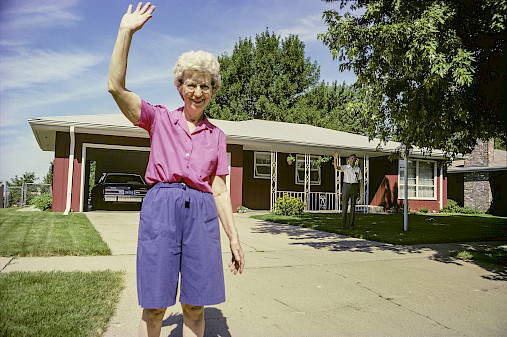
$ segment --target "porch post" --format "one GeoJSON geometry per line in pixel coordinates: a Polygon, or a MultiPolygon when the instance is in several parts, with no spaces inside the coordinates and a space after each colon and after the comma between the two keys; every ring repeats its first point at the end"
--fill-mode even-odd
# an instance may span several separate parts
{"type": "Polygon", "coordinates": [[[439,187],[440,185],[439,192],[439,209],[442,209],[443,207],[443,167],[440,167],[440,182],[439,187]]]}
{"type": "Polygon", "coordinates": [[[308,150],[306,150],[305,153],[305,177],[304,192],[304,196],[305,200],[304,201],[306,204],[306,211],[310,210],[310,155],[308,150]]]}
{"type": "MultiPolygon", "coordinates": [[[[341,196],[342,192],[341,191],[342,187],[341,180],[341,170],[339,170],[338,172],[337,170],[338,180],[338,210],[341,211],[341,205],[342,207],[341,200],[341,196]]],[[[339,154],[338,158],[338,162],[337,164],[338,166],[341,165],[341,155],[339,154]]]]}
{"type": "Polygon", "coordinates": [[[270,193],[270,212],[275,212],[274,208],[277,195],[277,152],[273,150],[271,150],[271,172],[270,193]]]}
{"type": "MultiPolygon", "coordinates": [[[[340,210],[340,191],[341,187],[340,180],[341,176],[340,173],[341,171],[335,168],[334,173],[335,171],[335,210],[338,211],[340,210]]],[[[338,161],[336,164],[337,166],[340,165],[340,156],[339,154],[337,160],[338,161]]]]}
{"type": "Polygon", "coordinates": [[[364,211],[364,213],[369,213],[369,156],[365,154],[364,161],[364,170],[363,175],[364,175],[363,179],[364,191],[364,201],[363,201],[365,206],[364,211]]]}

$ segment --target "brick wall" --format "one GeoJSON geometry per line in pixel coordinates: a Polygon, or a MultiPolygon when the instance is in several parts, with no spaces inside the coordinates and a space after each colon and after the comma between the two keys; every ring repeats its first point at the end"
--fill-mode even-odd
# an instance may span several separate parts
{"type": "Polygon", "coordinates": [[[477,144],[474,149],[469,156],[465,161],[464,166],[487,166],[493,160],[494,148],[494,141],[492,140],[485,142],[481,140],[478,140],[477,144]]]}
{"type": "MultiPolygon", "coordinates": [[[[490,207],[493,199],[490,184],[490,173],[486,171],[480,172],[470,172],[464,174],[464,206],[467,206],[471,208],[476,208],[485,213],[490,207]]],[[[494,150],[494,141],[490,140],[486,142],[478,140],[477,144],[472,152],[465,161],[464,165],[465,167],[476,166],[483,166],[487,167],[493,160],[494,150]]]]}
{"type": "Polygon", "coordinates": [[[490,208],[492,200],[492,194],[489,181],[490,176],[490,172],[470,172],[464,174],[464,206],[467,206],[471,208],[476,208],[482,212],[486,212],[490,208]]]}

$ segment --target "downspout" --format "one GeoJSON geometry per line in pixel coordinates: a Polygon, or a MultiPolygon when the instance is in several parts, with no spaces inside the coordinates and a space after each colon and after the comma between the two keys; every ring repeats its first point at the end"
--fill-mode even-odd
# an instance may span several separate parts
{"type": "Polygon", "coordinates": [[[75,146],[75,139],[74,126],[70,126],[70,139],[69,158],[68,177],[67,186],[66,203],[66,207],[64,213],[64,215],[68,215],[70,211],[71,207],[72,190],[73,170],[75,146]]]}

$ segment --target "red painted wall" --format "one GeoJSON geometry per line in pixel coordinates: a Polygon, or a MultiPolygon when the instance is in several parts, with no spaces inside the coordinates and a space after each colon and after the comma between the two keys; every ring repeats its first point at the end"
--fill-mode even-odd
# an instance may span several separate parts
{"type": "MultiPolygon", "coordinates": [[[[399,210],[403,207],[403,199],[398,199],[398,177],[397,175],[389,174],[390,175],[385,175],[380,186],[375,193],[370,204],[377,206],[383,206],[385,210],[387,210],[393,207],[399,210]]],[[[440,206],[440,176],[437,176],[437,200],[419,200],[409,199],[409,208],[415,211],[421,208],[427,207],[431,211],[439,212],[440,206]]],[[[443,206],[447,205],[447,177],[444,176],[443,185],[443,206]]]]}
{"type": "Polygon", "coordinates": [[[243,168],[239,167],[231,167],[230,178],[230,192],[233,212],[237,212],[237,208],[242,205],[242,184],[243,172],[243,168]]]}
{"type": "MultiPolygon", "coordinates": [[[[68,133],[57,132],[56,137],[54,166],[52,192],[53,199],[52,208],[52,212],[61,212],[65,211],[67,194],[68,175],[70,146],[70,134],[68,133]]],[[[81,154],[82,144],[76,143],[74,154],[73,175],[72,186],[71,211],[75,212],[79,211],[80,199],[81,167],[81,154]]]]}
{"type": "Polygon", "coordinates": [[[227,151],[231,153],[231,161],[230,184],[230,190],[231,200],[233,212],[237,212],[237,208],[243,205],[242,195],[243,193],[243,146],[237,145],[227,145],[227,151]]]}
{"type": "Polygon", "coordinates": [[[56,132],[55,149],[55,153],[53,177],[52,190],[52,212],[63,212],[65,209],[66,194],[67,180],[68,162],[70,138],[69,139],[69,133],[56,132]]]}

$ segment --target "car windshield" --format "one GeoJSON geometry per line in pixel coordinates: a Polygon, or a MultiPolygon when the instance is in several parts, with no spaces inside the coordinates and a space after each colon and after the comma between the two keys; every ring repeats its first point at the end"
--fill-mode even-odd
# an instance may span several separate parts
{"type": "Polygon", "coordinates": [[[132,175],[108,175],[106,179],[106,183],[127,184],[144,184],[141,177],[140,176],[132,175]]]}

